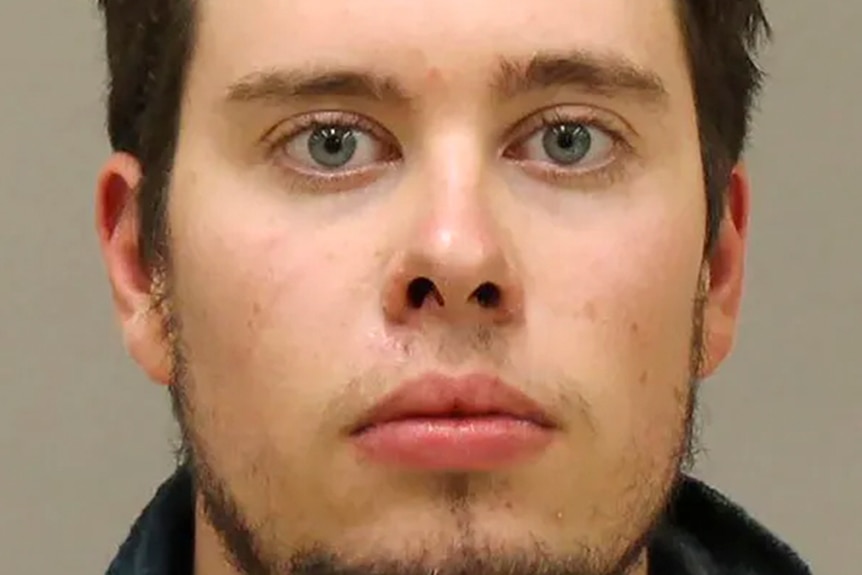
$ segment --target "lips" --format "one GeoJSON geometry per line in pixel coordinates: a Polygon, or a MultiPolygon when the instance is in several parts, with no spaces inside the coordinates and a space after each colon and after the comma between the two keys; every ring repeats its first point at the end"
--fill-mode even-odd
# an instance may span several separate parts
{"type": "Polygon", "coordinates": [[[415,419],[451,418],[458,419],[488,417],[507,417],[532,423],[542,427],[554,427],[554,423],[538,404],[526,395],[496,378],[479,375],[456,378],[434,374],[408,381],[372,408],[356,427],[355,432],[361,432],[371,427],[393,422],[415,419]]]}
{"type": "Polygon", "coordinates": [[[431,374],[405,383],[370,410],[353,429],[349,438],[366,459],[381,464],[427,470],[486,471],[518,463],[543,450],[551,441],[557,426],[543,409],[532,399],[496,378],[479,375],[457,378],[431,374]]]}

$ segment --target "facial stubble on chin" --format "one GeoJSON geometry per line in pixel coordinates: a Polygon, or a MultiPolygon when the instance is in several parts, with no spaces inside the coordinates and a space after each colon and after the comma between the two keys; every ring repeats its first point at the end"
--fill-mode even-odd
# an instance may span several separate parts
{"type": "Polygon", "coordinates": [[[431,566],[420,560],[385,558],[361,564],[349,563],[340,558],[337,550],[328,548],[325,543],[293,551],[290,557],[275,557],[260,545],[260,538],[232,494],[228,484],[216,473],[191,424],[194,407],[188,396],[188,376],[181,335],[182,331],[179,319],[172,309],[169,293],[161,294],[159,307],[172,354],[172,372],[170,389],[173,411],[180,428],[181,438],[177,455],[178,463],[190,472],[207,521],[219,537],[227,558],[241,575],[428,575],[502,575],[514,573],[550,575],[628,575],[638,564],[654,533],[661,525],[663,512],[685,470],[693,465],[696,454],[697,433],[695,428],[698,375],[704,360],[704,335],[703,316],[706,299],[705,281],[702,273],[693,307],[690,361],[690,384],[685,397],[678,398],[684,405],[684,431],[678,451],[674,478],[664,487],[663,502],[641,535],[633,540],[614,562],[610,562],[597,551],[582,547],[565,556],[550,554],[538,541],[517,551],[489,549],[476,543],[471,514],[471,495],[475,478],[468,474],[450,474],[439,477],[440,501],[446,501],[457,526],[459,545],[448,552],[446,561],[431,566]]]}

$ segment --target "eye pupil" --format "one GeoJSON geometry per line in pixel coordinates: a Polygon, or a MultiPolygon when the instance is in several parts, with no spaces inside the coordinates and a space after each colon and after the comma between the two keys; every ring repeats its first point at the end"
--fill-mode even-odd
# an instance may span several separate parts
{"type": "Polygon", "coordinates": [[[324,147],[327,152],[331,154],[335,154],[342,150],[342,140],[338,137],[332,136],[328,136],[325,141],[324,147]]]}
{"type": "Polygon", "coordinates": [[[353,158],[357,146],[356,137],[351,129],[335,126],[327,126],[318,128],[312,131],[308,141],[308,147],[309,153],[314,161],[327,168],[340,168],[353,158]]]}
{"type": "Polygon", "coordinates": [[[546,153],[556,162],[567,165],[575,163],[583,159],[589,152],[592,146],[592,137],[588,128],[581,124],[559,124],[548,130],[543,139],[543,145],[546,153]]]}

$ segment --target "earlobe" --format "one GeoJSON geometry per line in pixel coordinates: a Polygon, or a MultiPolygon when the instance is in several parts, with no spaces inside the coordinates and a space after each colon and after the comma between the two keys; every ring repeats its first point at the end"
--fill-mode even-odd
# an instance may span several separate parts
{"type": "Polygon", "coordinates": [[[705,345],[706,358],[700,376],[706,377],[714,373],[731,351],[735,337],[742,297],[748,225],[750,214],[750,181],[744,165],[740,164],[733,169],[727,191],[727,200],[714,247],[707,260],[705,273],[707,294],[707,300],[704,312],[705,345]]]}
{"type": "Polygon", "coordinates": [[[170,375],[169,350],[164,334],[161,311],[153,306],[155,295],[153,278],[139,256],[137,193],[141,182],[140,163],[129,154],[117,153],[109,159],[100,174],[97,186],[96,211],[96,226],[101,250],[111,286],[114,306],[123,334],[127,350],[150,378],[159,383],[168,384],[170,375]]]}

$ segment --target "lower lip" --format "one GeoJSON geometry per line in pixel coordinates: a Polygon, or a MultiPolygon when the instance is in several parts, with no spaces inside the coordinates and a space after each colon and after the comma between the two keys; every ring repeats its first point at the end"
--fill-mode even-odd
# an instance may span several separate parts
{"type": "Polygon", "coordinates": [[[506,417],[489,417],[425,419],[421,418],[390,422],[370,427],[352,437],[354,444],[364,456],[377,463],[415,469],[434,471],[488,471],[516,464],[543,451],[552,440],[552,430],[529,421],[506,417]]]}

